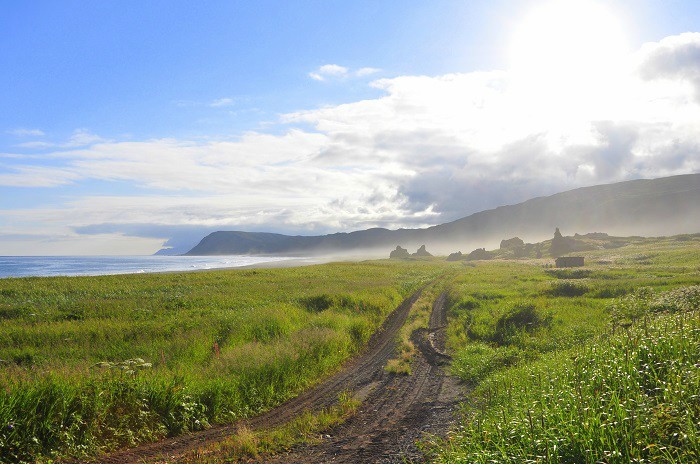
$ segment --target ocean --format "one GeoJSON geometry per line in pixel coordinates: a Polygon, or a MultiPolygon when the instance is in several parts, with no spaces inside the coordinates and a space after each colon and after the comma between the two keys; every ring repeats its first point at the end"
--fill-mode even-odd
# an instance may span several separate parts
{"type": "Polygon", "coordinates": [[[0,256],[0,278],[13,277],[46,276],[87,276],[121,274],[166,272],[187,271],[238,267],[263,263],[287,260],[295,258],[281,257],[221,256],[0,256]]]}

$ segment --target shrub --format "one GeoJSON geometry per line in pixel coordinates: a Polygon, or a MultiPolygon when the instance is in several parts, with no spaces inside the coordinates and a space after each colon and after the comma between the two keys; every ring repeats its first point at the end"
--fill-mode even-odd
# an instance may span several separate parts
{"type": "Polygon", "coordinates": [[[633,290],[626,285],[622,284],[618,285],[606,285],[600,286],[592,290],[588,294],[588,296],[594,298],[614,298],[621,297],[629,293],[633,290]]]}
{"type": "Polygon", "coordinates": [[[493,343],[500,346],[514,345],[524,347],[524,340],[537,330],[543,328],[548,328],[553,320],[552,314],[544,314],[531,303],[520,302],[511,306],[498,316],[481,311],[474,313],[464,313],[460,318],[468,336],[473,341],[478,341],[488,343],[493,343]]]}
{"type": "Polygon", "coordinates": [[[539,328],[550,326],[553,318],[551,315],[542,315],[537,309],[534,304],[528,303],[516,303],[496,321],[495,330],[492,341],[500,345],[507,345],[511,343],[513,339],[526,332],[531,332],[539,328]]]}
{"type": "Polygon", "coordinates": [[[305,297],[299,299],[300,304],[307,310],[313,312],[319,312],[324,311],[330,308],[333,304],[333,299],[330,295],[326,294],[317,295],[305,297]]]}
{"type": "Polygon", "coordinates": [[[590,290],[587,283],[577,280],[566,279],[552,282],[550,287],[546,292],[552,296],[575,297],[584,295],[590,290]]]}
{"type": "Polygon", "coordinates": [[[587,269],[549,269],[545,270],[546,274],[559,279],[578,279],[587,278],[591,276],[593,270],[587,269]]]}

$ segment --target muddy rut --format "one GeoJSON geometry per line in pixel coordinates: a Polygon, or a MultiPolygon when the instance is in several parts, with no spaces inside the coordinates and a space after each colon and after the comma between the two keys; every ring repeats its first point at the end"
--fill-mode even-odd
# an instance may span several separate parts
{"type": "Polygon", "coordinates": [[[396,463],[421,460],[421,456],[414,442],[426,433],[440,434],[445,432],[452,423],[459,398],[463,396],[457,381],[446,375],[440,366],[450,358],[444,354],[446,315],[445,294],[439,296],[433,305],[429,329],[416,330],[411,337],[420,352],[412,363],[412,374],[407,376],[387,373],[383,367],[395,354],[396,336],[406,320],[412,306],[420,296],[420,290],[407,299],[392,312],[379,330],[371,338],[366,349],[359,355],[347,362],[339,372],[295,398],[259,416],[230,425],[213,427],[205,431],[172,438],[111,454],[92,461],[96,463],[115,464],[154,462],[177,462],[179,458],[196,449],[225,439],[243,425],[251,429],[263,429],[282,425],[306,411],[319,411],[337,403],[339,393],[347,390],[363,401],[356,414],[344,423],[325,433],[322,441],[315,445],[301,445],[288,452],[263,461],[277,464],[290,463],[396,463]]]}

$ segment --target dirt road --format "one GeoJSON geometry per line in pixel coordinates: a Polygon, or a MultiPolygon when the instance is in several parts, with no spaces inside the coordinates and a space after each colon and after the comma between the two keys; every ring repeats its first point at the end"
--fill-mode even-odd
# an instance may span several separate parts
{"type": "Polygon", "coordinates": [[[365,351],[345,364],[340,371],[312,389],[264,414],[232,425],[214,427],[205,431],[172,438],[111,454],[94,461],[95,463],[118,464],[153,462],[177,462],[178,458],[199,447],[219,441],[234,433],[242,424],[252,429],[270,428],[283,424],[307,410],[318,411],[336,403],[340,392],[353,391],[363,402],[355,416],[334,430],[327,432],[323,442],[314,446],[301,446],[288,453],[269,460],[275,463],[390,463],[421,458],[414,442],[425,432],[438,433],[446,431],[450,424],[461,392],[457,382],[444,374],[439,365],[448,357],[442,354],[446,321],[445,295],[441,295],[433,305],[429,330],[414,331],[413,341],[421,350],[413,363],[411,376],[385,373],[384,367],[395,351],[395,338],[405,322],[411,307],[421,294],[419,290],[391,313],[379,331],[373,335],[365,351]]]}
{"type": "Polygon", "coordinates": [[[416,446],[416,441],[426,433],[439,434],[446,432],[454,420],[459,399],[464,397],[461,387],[454,378],[447,376],[441,367],[449,357],[443,354],[446,322],[445,294],[443,294],[434,303],[430,321],[430,329],[414,331],[412,339],[421,352],[412,363],[412,375],[392,375],[383,370],[384,363],[372,364],[372,374],[368,380],[356,384],[355,389],[366,395],[358,412],[348,421],[329,432],[322,443],[312,446],[302,446],[288,454],[279,456],[267,462],[278,464],[295,463],[389,463],[422,462],[422,456],[416,446]]]}

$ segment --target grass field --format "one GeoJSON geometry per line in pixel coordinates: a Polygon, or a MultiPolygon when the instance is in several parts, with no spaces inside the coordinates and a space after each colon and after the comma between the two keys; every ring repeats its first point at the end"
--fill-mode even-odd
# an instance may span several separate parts
{"type": "Polygon", "coordinates": [[[387,315],[401,300],[442,273],[440,265],[418,262],[376,262],[324,265],[295,268],[69,278],[0,279],[0,455],[5,462],[43,461],[58,456],[83,456],[201,428],[216,422],[228,422],[260,412],[282,402],[335,368],[351,354],[359,349],[387,315]]]}
{"type": "Polygon", "coordinates": [[[475,389],[464,406],[464,418],[448,439],[425,443],[435,462],[454,463],[559,463],[700,462],[700,239],[696,236],[658,239],[633,239],[614,249],[602,249],[581,253],[590,265],[583,269],[547,269],[519,262],[482,262],[467,268],[454,285],[451,300],[450,346],[455,357],[452,371],[475,389]]]}
{"type": "MultiPolygon", "coordinates": [[[[700,237],[696,235],[656,239],[628,238],[596,242],[583,254],[588,265],[579,269],[551,269],[551,259],[522,258],[449,263],[437,259],[426,261],[381,261],[324,265],[285,269],[234,270],[196,273],[64,278],[0,279],[0,462],[48,462],[57,457],[82,457],[249,416],[277,405],[322,378],[360,348],[392,309],[409,294],[427,285],[399,336],[399,355],[385,369],[409,376],[415,348],[408,339],[413,329],[426,326],[432,301],[441,291],[449,291],[448,349],[453,356],[451,371],[472,388],[464,404],[463,419],[447,439],[426,440],[423,447],[434,462],[557,463],[699,462],[700,450],[700,237]]],[[[218,459],[216,454],[249,456],[282,448],[309,437],[352,413],[356,405],[347,400],[336,409],[300,419],[278,430],[238,435],[207,455],[192,455],[192,462],[218,459]]]]}

